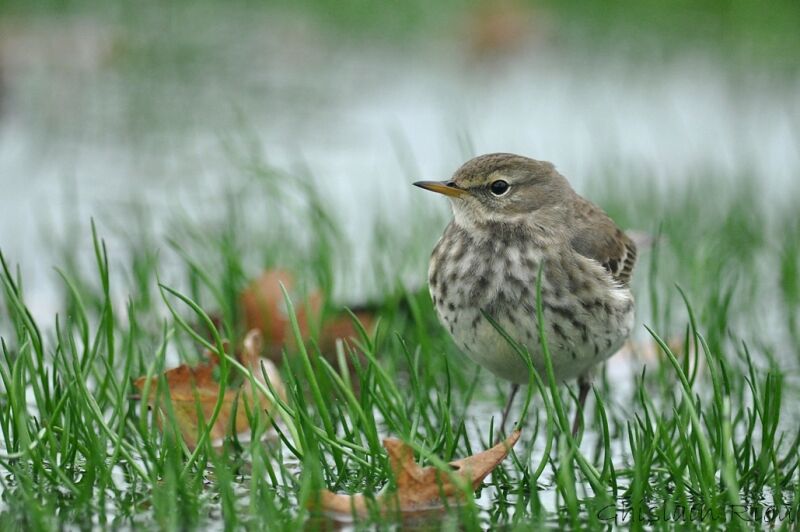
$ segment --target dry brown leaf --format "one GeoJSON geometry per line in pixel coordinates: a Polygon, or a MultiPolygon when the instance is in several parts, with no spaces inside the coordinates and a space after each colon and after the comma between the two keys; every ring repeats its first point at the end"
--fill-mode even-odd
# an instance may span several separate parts
{"type": "MultiPolygon", "coordinates": [[[[294,346],[294,337],[291,330],[290,320],[285,308],[281,284],[291,293],[294,287],[294,279],[290,273],[282,270],[275,269],[265,271],[246,288],[239,297],[247,328],[260,330],[266,339],[266,355],[274,361],[279,362],[283,346],[294,346]]],[[[359,336],[349,315],[342,313],[325,320],[320,329],[318,344],[322,353],[330,356],[335,353],[335,344],[337,339],[346,339],[359,336]]],[[[318,291],[314,291],[302,302],[294,301],[296,315],[301,335],[305,339],[309,339],[312,325],[318,324],[324,301],[323,295],[318,291]]],[[[365,328],[370,329],[375,321],[374,313],[366,311],[360,311],[355,313],[365,328]]]]}
{"type": "MultiPolygon", "coordinates": [[[[421,467],[414,461],[413,450],[407,444],[395,439],[384,439],[384,445],[389,456],[391,470],[396,480],[397,490],[391,493],[383,493],[375,498],[376,507],[386,513],[396,512],[407,513],[422,512],[436,508],[441,508],[443,500],[457,500],[464,495],[463,486],[470,485],[473,490],[477,489],[488,474],[492,472],[506,457],[521,435],[518,429],[504,441],[483,452],[449,463],[453,473],[446,473],[434,467],[421,467]]],[[[365,516],[368,512],[368,505],[364,494],[348,495],[336,494],[324,489],[319,496],[319,510],[341,514],[365,516]]]]}
{"type": "MultiPolygon", "coordinates": [[[[327,355],[335,353],[335,346],[337,339],[346,340],[350,338],[358,338],[359,334],[355,327],[351,317],[345,313],[330,318],[325,321],[322,326],[319,337],[319,346],[322,353],[327,355]]],[[[376,322],[376,318],[373,312],[366,310],[354,310],[353,313],[365,329],[370,332],[376,322]]]]}
{"type": "MultiPolygon", "coordinates": [[[[627,357],[641,360],[645,362],[654,362],[663,359],[665,356],[660,346],[653,340],[641,342],[628,340],[618,352],[615,356],[627,357]]],[[[684,350],[685,341],[681,338],[674,337],[666,340],[667,345],[676,357],[680,359],[684,350]]]]}
{"type": "Polygon", "coordinates": [[[467,11],[467,23],[465,35],[471,47],[471,51],[479,56],[487,56],[512,52],[520,50],[526,43],[534,39],[543,37],[542,17],[539,11],[534,12],[531,6],[518,0],[491,0],[479,2],[467,11]]]}
{"type": "MultiPolygon", "coordinates": [[[[218,398],[220,384],[213,375],[220,362],[215,355],[208,353],[208,362],[191,368],[185,364],[169,370],[164,373],[176,422],[187,445],[191,449],[195,448],[200,432],[200,420],[198,416],[198,406],[204,421],[210,420],[218,398]]],[[[212,441],[222,438],[229,434],[240,434],[250,429],[247,413],[256,407],[269,412],[273,406],[264,394],[255,388],[249,379],[244,379],[240,386],[225,390],[221,410],[209,434],[212,441]]],[[[285,390],[277,369],[271,361],[261,358],[262,341],[260,332],[252,330],[247,334],[243,343],[240,361],[243,365],[252,371],[255,379],[265,384],[264,375],[281,398],[285,400],[285,390]]],[[[146,401],[154,408],[158,378],[153,376],[146,401]]],[[[144,391],[147,377],[140,377],[133,383],[140,391],[144,391]]]]}
{"type": "MultiPolygon", "coordinates": [[[[245,325],[249,329],[256,329],[262,332],[270,352],[274,346],[282,346],[292,338],[290,323],[284,304],[284,298],[281,288],[282,284],[290,294],[294,287],[294,280],[291,274],[282,270],[266,270],[240,294],[240,303],[244,312],[245,325]]],[[[319,314],[322,304],[321,295],[311,293],[307,301],[303,303],[296,302],[296,315],[301,333],[305,338],[309,333],[309,321],[319,314]]]]}

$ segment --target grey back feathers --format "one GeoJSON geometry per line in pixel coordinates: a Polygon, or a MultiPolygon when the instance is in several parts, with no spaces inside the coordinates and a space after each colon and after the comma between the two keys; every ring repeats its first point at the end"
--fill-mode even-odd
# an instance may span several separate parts
{"type": "Polygon", "coordinates": [[[574,225],[573,235],[570,243],[574,250],[583,256],[598,261],[622,286],[628,286],[630,281],[637,256],[637,249],[635,244],[600,208],[578,195],[573,215],[574,225]]]}
{"type": "Polygon", "coordinates": [[[556,171],[552,163],[507,153],[493,153],[476,157],[463,164],[454,174],[452,180],[457,187],[470,191],[466,199],[454,201],[454,210],[475,222],[508,222],[511,226],[524,220],[543,231],[564,236],[574,251],[601,264],[620,285],[628,287],[637,257],[637,246],[599,207],[575,193],[566,178],[556,171]],[[491,193],[491,184],[498,180],[506,181],[510,185],[508,193],[498,196],[491,193]]]}

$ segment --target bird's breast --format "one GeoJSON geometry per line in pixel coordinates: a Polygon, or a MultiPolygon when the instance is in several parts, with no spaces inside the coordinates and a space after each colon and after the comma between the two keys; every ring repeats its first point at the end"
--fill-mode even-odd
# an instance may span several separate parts
{"type": "Polygon", "coordinates": [[[533,311],[537,277],[542,260],[542,252],[535,246],[522,240],[515,242],[488,237],[476,238],[464,230],[451,225],[440,240],[433,252],[429,267],[428,278],[431,295],[437,308],[449,315],[459,310],[482,309],[491,314],[495,307],[523,306],[533,311]]]}
{"type": "Polygon", "coordinates": [[[592,264],[557,249],[546,249],[534,240],[478,238],[451,224],[439,241],[431,257],[428,279],[431,296],[439,318],[461,350],[476,362],[508,380],[527,382],[527,365],[484,315],[489,315],[517,342],[528,349],[537,368],[543,369],[539,331],[536,315],[536,298],[539,271],[542,267],[542,302],[544,310],[544,326],[557,377],[566,379],[579,375],[592,365],[605,359],[618,349],[632,328],[633,302],[630,292],[610,285],[602,269],[595,271],[592,264]]]}

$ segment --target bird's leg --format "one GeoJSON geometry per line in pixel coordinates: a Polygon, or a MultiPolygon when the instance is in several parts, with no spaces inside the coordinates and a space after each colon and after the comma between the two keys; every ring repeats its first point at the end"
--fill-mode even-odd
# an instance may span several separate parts
{"type": "Polygon", "coordinates": [[[519,389],[520,385],[513,382],[510,395],[506,405],[503,411],[501,420],[500,429],[500,434],[504,436],[505,434],[505,426],[512,404],[519,389]]]}
{"type": "Polygon", "coordinates": [[[572,433],[573,437],[577,436],[582,420],[582,414],[584,407],[591,385],[589,378],[584,375],[584,376],[579,377],[578,381],[579,387],[578,404],[578,408],[576,411],[572,429],[572,433]]]}

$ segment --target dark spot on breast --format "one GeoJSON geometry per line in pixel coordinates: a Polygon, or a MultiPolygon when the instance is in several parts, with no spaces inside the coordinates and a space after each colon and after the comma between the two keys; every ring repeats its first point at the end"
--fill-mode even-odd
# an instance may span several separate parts
{"type": "Polygon", "coordinates": [[[544,305],[545,309],[554,313],[569,321],[574,321],[575,317],[573,310],[569,307],[565,306],[560,306],[552,304],[545,300],[544,305]]]}
{"type": "MultiPolygon", "coordinates": [[[[444,235],[443,236],[437,243],[432,252],[431,258],[440,258],[443,245],[443,241],[445,240],[444,235]]],[[[448,231],[445,231],[445,236],[447,232],[448,231]]]]}
{"type": "Polygon", "coordinates": [[[535,308],[534,306],[535,302],[532,294],[526,293],[521,299],[521,305],[523,309],[526,314],[531,315],[535,314],[535,308]]]}
{"type": "Polygon", "coordinates": [[[481,297],[485,294],[488,289],[489,285],[489,278],[485,275],[481,275],[477,277],[477,278],[470,292],[470,298],[477,299],[481,297]]]}
{"type": "Polygon", "coordinates": [[[460,263],[463,258],[466,252],[466,247],[462,242],[462,245],[453,253],[452,257],[452,261],[456,263],[460,263]]]}
{"type": "Polygon", "coordinates": [[[589,313],[596,311],[602,307],[602,301],[598,299],[595,299],[590,301],[582,300],[581,303],[584,309],[589,313]]]}
{"type": "Polygon", "coordinates": [[[563,290],[561,285],[559,284],[555,284],[552,290],[553,297],[556,299],[561,299],[563,296],[563,290]]]}
{"type": "Polygon", "coordinates": [[[531,272],[534,272],[538,274],[538,270],[539,268],[535,261],[528,257],[523,258],[523,262],[525,269],[531,272]]]}
{"type": "Polygon", "coordinates": [[[568,289],[570,293],[574,294],[578,292],[580,287],[580,282],[577,275],[574,275],[570,270],[566,270],[568,271],[568,289]]]}
{"type": "Polygon", "coordinates": [[[448,305],[448,309],[452,312],[455,311],[455,306],[451,301],[448,305]]]}
{"type": "Polygon", "coordinates": [[[528,297],[531,297],[531,292],[528,283],[523,279],[517,278],[515,277],[510,279],[513,285],[514,291],[518,296],[521,301],[528,297]]]}
{"type": "Polygon", "coordinates": [[[588,341],[588,332],[587,327],[583,320],[579,319],[576,315],[573,308],[566,306],[559,306],[545,301],[544,305],[547,310],[551,311],[559,316],[564,320],[569,321],[576,331],[580,331],[584,341],[588,341]]]}

